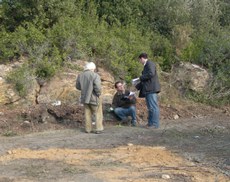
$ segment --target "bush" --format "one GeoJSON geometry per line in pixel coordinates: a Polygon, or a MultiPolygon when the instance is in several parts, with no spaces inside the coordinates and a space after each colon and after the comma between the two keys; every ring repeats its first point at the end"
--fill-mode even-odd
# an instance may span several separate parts
{"type": "Polygon", "coordinates": [[[9,58],[10,59],[14,58],[15,54],[15,46],[13,41],[12,40],[12,34],[8,33],[4,30],[0,31],[0,63],[6,62],[9,58]]]}
{"type": "Polygon", "coordinates": [[[153,55],[156,61],[159,62],[160,65],[163,71],[168,71],[172,68],[171,67],[175,62],[176,61],[174,57],[175,57],[175,51],[172,45],[168,39],[161,35],[155,34],[154,35],[152,39],[151,45],[151,49],[153,53],[153,55]]]}
{"type": "MultiPolygon", "coordinates": [[[[138,57],[141,52],[148,52],[151,58],[150,42],[151,38],[151,34],[149,33],[142,35],[140,31],[138,31],[136,25],[130,25],[122,28],[118,27],[111,27],[105,32],[104,37],[104,42],[100,40],[101,44],[97,44],[101,54],[95,54],[95,56],[101,58],[104,65],[112,71],[117,79],[123,79],[129,82],[133,78],[139,76],[142,69],[142,67],[138,61],[138,57]]],[[[101,37],[98,33],[97,37],[101,37]]]]}
{"type": "Polygon", "coordinates": [[[230,76],[229,78],[230,72],[230,58],[229,54],[230,50],[230,35],[229,31],[221,29],[223,30],[216,30],[216,32],[212,33],[201,34],[197,36],[183,52],[182,57],[183,60],[192,62],[202,66],[208,69],[212,73],[213,77],[210,83],[208,91],[203,94],[207,95],[203,98],[207,98],[210,102],[215,103],[224,103],[229,102],[230,92],[230,76]]]}
{"type": "Polygon", "coordinates": [[[1,48],[0,53],[0,59],[5,60],[9,59],[18,58],[21,56],[33,57],[38,58],[36,57],[41,57],[46,49],[48,44],[48,42],[44,34],[39,30],[32,24],[31,23],[27,23],[27,24],[23,26],[19,26],[13,33],[8,33],[4,31],[3,30],[0,34],[0,44],[1,48]]]}
{"type": "Polygon", "coordinates": [[[40,79],[45,79],[43,80],[49,79],[54,76],[57,71],[59,70],[62,64],[62,59],[57,48],[55,46],[54,48],[50,48],[49,52],[40,59],[31,59],[30,62],[34,67],[36,77],[40,79]]]}
{"type": "Polygon", "coordinates": [[[64,18],[59,22],[53,26],[53,28],[49,31],[47,36],[49,40],[53,43],[53,45],[57,47],[60,52],[60,54],[64,60],[69,59],[81,59],[85,57],[84,49],[86,44],[85,38],[81,35],[84,30],[82,23],[83,24],[81,17],[77,18],[64,18]]]}
{"type": "Polygon", "coordinates": [[[28,92],[32,85],[33,81],[33,74],[31,70],[28,65],[29,64],[25,64],[13,71],[7,76],[7,80],[8,82],[13,84],[16,90],[19,94],[19,96],[24,97],[26,96],[28,92]]]}
{"type": "Polygon", "coordinates": [[[34,58],[41,57],[46,49],[48,44],[48,42],[44,34],[39,30],[32,24],[30,23],[28,23],[24,26],[19,26],[13,34],[13,37],[15,44],[17,52],[20,56],[24,55],[34,58]]]}

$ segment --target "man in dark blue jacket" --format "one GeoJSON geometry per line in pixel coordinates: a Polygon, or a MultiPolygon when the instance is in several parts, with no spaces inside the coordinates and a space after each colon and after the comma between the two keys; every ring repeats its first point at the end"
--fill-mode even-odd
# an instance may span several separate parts
{"type": "Polygon", "coordinates": [[[148,60],[148,56],[146,53],[142,53],[141,55],[140,53],[139,59],[140,63],[144,65],[144,70],[143,68],[142,74],[139,79],[140,79],[140,83],[137,84],[136,87],[140,92],[139,93],[139,97],[141,97],[145,98],[148,110],[148,123],[147,128],[158,128],[159,126],[159,116],[160,112],[158,104],[157,95],[160,91],[160,86],[158,77],[157,72],[156,66],[152,61],[148,60]]]}

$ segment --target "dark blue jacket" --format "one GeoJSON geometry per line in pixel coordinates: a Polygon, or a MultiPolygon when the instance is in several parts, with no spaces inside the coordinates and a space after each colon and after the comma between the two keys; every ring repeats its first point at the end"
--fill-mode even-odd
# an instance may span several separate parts
{"type": "Polygon", "coordinates": [[[136,87],[139,91],[140,89],[139,96],[140,97],[144,97],[147,95],[145,94],[154,93],[159,93],[160,91],[160,85],[156,68],[156,66],[152,61],[148,60],[147,61],[142,72],[142,75],[140,77],[140,83],[136,85],[136,87]]]}

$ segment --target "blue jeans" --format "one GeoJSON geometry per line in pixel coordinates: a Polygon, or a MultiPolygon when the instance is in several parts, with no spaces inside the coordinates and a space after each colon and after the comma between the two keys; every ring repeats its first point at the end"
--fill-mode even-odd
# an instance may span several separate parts
{"type": "Polygon", "coordinates": [[[148,126],[155,126],[157,129],[159,126],[159,118],[160,112],[157,99],[157,94],[155,93],[149,93],[151,94],[146,94],[146,97],[145,98],[148,110],[148,126]]]}
{"type": "Polygon", "coordinates": [[[132,124],[134,122],[136,122],[136,108],[135,106],[131,106],[127,108],[118,107],[114,109],[115,114],[122,120],[124,120],[129,116],[131,116],[132,120],[132,124]]]}

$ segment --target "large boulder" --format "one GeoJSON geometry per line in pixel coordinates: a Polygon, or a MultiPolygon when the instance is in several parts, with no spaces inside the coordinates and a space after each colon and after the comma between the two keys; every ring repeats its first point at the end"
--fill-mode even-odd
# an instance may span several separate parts
{"type": "Polygon", "coordinates": [[[101,68],[98,68],[98,74],[100,75],[102,83],[102,90],[103,102],[106,103],[111,103],[112,101],[113,95],[114,95],[116,91],[114,87],[114,85],[115,81],[113,76],[107,71],[101,68]]]}
{"type": "Polygon", "coordinates": [[[36,77],[30,77],[30,87],[26,96],[22,98],[15,89],[13,85],[7,82],[7,77],[10,72],[16,69],[22,65],[24,63],[20,62],[15,62],[11,64],[5,64],[7,65],[1,64],[0,67],[0,105],[13,104],[19,104],[32,105],[36,104],[36,100],[35,97],[37,93],[38,93],[40,88],[35,78],[36,77]]]}
{"type": "MultiPolygon", "coordinates": [[[[75,88],[76,79],[79,73],[81,73],[86,62],[86,61],[77,60],[77,61],[69,63],[71,68],[67,68],[56,74],[54,77],[47,81],[45,80],[39,80],[34,77],[29,78],[31,83],[30,87],[26,96],[22,98],[14,88],[14,86],[6,81],[7,75],[12,71],[17,68],[21,66],[23,62],[16,62],[12,64],[0,65],[0,105],[11,104],[35,105],[38,104],[50,104],[61,103],[74,104],[79,103],[80,91],[75,88]]],[[[110,103],[112,99],[115,90],[113,86],[114,84],[114,79],[112,75],[107,71],[102,68],[97,68],[98,73],[101,77],[102,83],[102,93],[103,99],[105,103],[110,103]]]]}
{"type": "Polygon", "coordinates": [[[198,92],[203,92],[206,87],[210,78],[210,75],[207,70],[204,69],[197,65],[189,63],[181,63],[178,65],[174,65],[171,76],[171,83],[172,83],[177,86],[180,90],[185,90],[189,89],[198,92]]]}
{"type": "Polygon", "coordinates": [[[60,101],[63,103],[75,103],[77,102],[80,95],[80,92],[76,90],[75,86],[76,78],[77,73],[69,71],[68,72],[64,71],[64,72],[58,74],[51,79],[47,82],[42,85],[39,93],[37,97],[37,103],[42,104],[54,103],[58,101],[60,101]]]}
{"type": "Polygon", "coordinates": [[[3,105],[10,103],[11,103],[18,100],[20,97],[14,92],[13,87],[13,86],[7,83],[6,78],[7,74],[12,70],[12,67],[5,65],[1,64],[3,65],[0,65],[0,104],[3,105]]]}
{"type": "Polygon", "coordinates": [[[19,100],[20,100],[20,96],[15,92],[12,85],[6,82],[6,80],[2,77],[0,77],[0,105],[4,105],[16,102],[19,100]]]}
{"type": "MultiPolygon", "coordinates": [[[[80,91],[76,89],[75,84],[76,86],[76,79],[79,73],[81,73],[86,62],[82,61],[77,61],[72,63],[70,63],[74,65],[79,68],[77,69],[68,69],[64,70],[60,73],[59,73],[50,80],[41,86],[41,88],[40,92],[37,97],[37,102],[40,103],[54,103],[58,101],[61,101],[61,103],[65,103],[74,104],[79,103],[80,91]]],[[[110,102],[112,95],[113,97],[114,90],[113,88],[114,80],[113,76],[108,72],[101,68],[98,68],[98,73],[101,77],[102,83],[102,94],[104,99],[103,100],[110,102]]]]}

